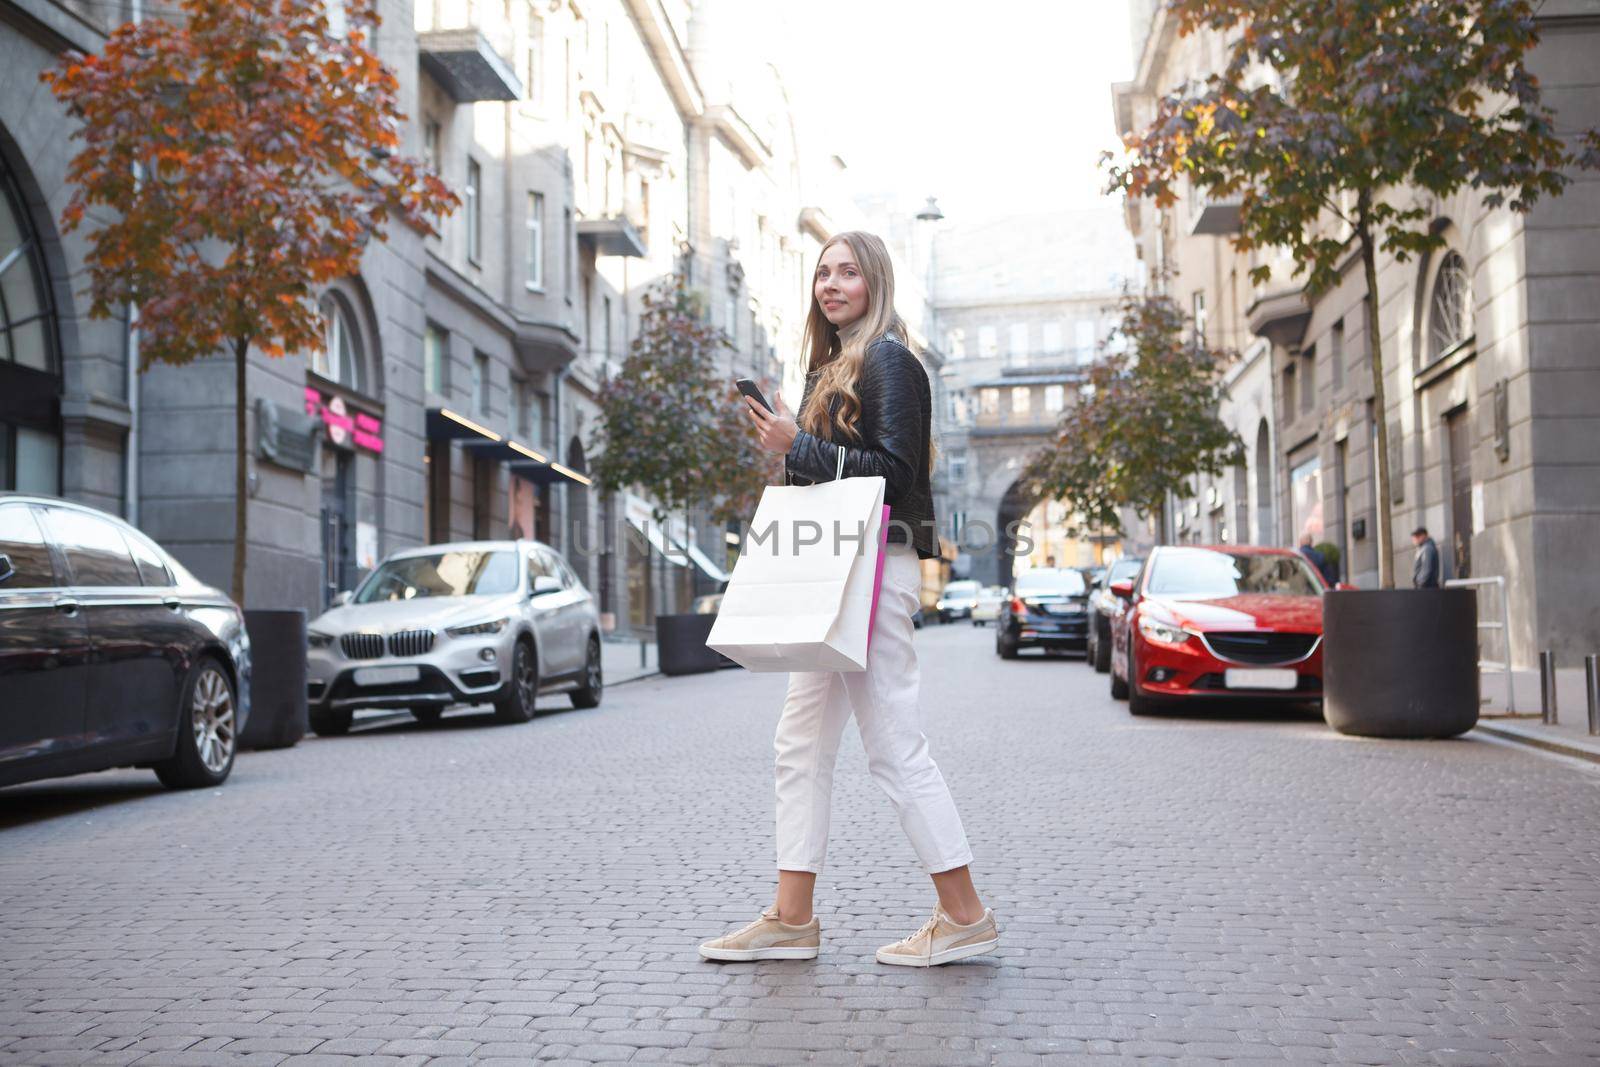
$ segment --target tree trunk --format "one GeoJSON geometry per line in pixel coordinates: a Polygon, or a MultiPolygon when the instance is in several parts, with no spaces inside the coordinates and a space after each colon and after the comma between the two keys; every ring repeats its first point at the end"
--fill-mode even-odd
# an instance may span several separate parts
{"type": "Polygon", "coordinates": [[[248,481],[247,444],[247,360],[250,341],[247,337],[235,340],[235,523],[231,588],[232,599],[243,609],[245,605],[245,581],[247,534],[248,481]]]}
{"type": "Polygon", "coordinates": [[[1366,285],[1364,300],[1373,394],[1376,456],[1375,517],[1378,551],[1378,582],[1381,589],[1394,589],[1393,558],[1393,540],[1390,485],[1389,444],[1381,338],[1377,276],[1373,240],[1366,212],[1369,194],[1363,192],[1360,196],[1360,219],[1357,227],[1366,285]]]}

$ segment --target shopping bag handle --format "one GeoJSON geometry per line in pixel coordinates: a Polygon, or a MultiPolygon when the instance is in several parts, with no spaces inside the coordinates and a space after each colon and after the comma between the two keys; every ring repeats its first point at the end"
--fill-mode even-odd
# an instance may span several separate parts
{"type": "Polygon", "coordinates": [[[836,445],[836,468],[835,481],[842,479],[843,469],[845,458],[845,454],[842,445],[836,445]]]}

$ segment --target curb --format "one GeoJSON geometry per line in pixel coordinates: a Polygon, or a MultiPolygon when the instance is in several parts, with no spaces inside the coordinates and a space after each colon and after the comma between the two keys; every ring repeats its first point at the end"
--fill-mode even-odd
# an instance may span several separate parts
{"type": "Polygon", "coordinates": [[[1548,733],[1540,729],[1502,721],[1480,720],[1474,728],[1495,737],[1528,746],[1600,764],[1600,737],[1592,741],[1566,738],[1548,733]]]}

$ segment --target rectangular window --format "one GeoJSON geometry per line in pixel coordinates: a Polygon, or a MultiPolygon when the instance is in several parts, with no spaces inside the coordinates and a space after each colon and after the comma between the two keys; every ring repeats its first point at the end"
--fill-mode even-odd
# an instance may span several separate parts
{"type": "Polygon", "coordinates": [[[531,425],[531,389],[527,381],[518,381],[514,382],[515,414],[516,433],[523,438],[528,438],[531,425]]]}
{"type": "Polygon", "coordinates": [[[997,329],[991,325],[980,326],[978,335],[979,349],[979,357],[992,357],[998,354],[997,329]]]}
{"type": "Polygon", "coordinates": [[[1345,368],[1344,338],[1345,332],[1344,321],[1341,319],[1333,324],[1329,344],[1330,350],[1329,354],[1332,389],[1336,394],[1342,391],[1344,386],[1345,368]]]}
{"type": "Polygon", "coordinates": [[[737,348],[738,342],[738,299],[736,294],[730,293],[727,298],[725,314],[725,326],[730,342],[737,348]]]}
{"type": "Polygon", "coordinates": [[[1063,348],[1063,333],[1062,324],[1054,321],[1043,323],[1042,330],[1042,351],[1047,354],[1059,354],[1063,348]]]}
{"type": "Polygon", "coordinates": [[[990,416],[997,415],[999,411],[999,389],[992,387],[987,387],[980,390],[980,414],[990,416]]]}
{"type": "Polygon", "coordinates": [[[967,459],[964,453],[956,453],[951,456],[950,465],[950,475],[953,482],[959,483],[964,482],[966,477],[967,459]]]}
{"type": "Polygon", "coordinates": [[[429,322],[425,327],[423,339],[424,373],[424,392],[434,394],[445,394],[447,387],[447,336],[440,328],[429,322]]]}
{"type": "Polygon", "coordinates": [[[542,80],[543,76],[543,19],[530,11],[528,19],[528,30],[524,72],[525,84],[525,99],[532,103],[538,104],[543,102],[542,80]]]}
{"type": "Polygon", "coordinates": [[[1290,501],[1294,538],[1294,543],[1298,544],[1301,536],[1309,534],[1315,542],[1323,540],[1323,532],[1320,457],[1314,454],[1300,463],[1291,458],[1290,485],[1290,501]]]}
{"type": "Polygon", "coordinates": [[[537,192],[529,192],[528,197],[526,228],[527,249],[526,256],[526,289],[542,292],[544,284],[544,254],[543,243],[544,195],[537,192]]]}
{"type": "Polygon", "coordinates": [[[1009,331],[1009,351],[1012,356],[1026,356],[1029,350],[1029,329],[1026,323],[1011,324],[1009,331]]]}
{"type": "Polygon", "coordinates": [[[481,203],[482,181],[481,166],[469,156],[467,164],[467,177],[464,200],[464,220],[467,231],[467,259],[474,264],[478,264],[481,256],[481,203]]]}
{"type": "Polygon", "coordinates": [[[0,489],[12,489],[17,491],[55,495],[59,493],[60,441],[56,434],[0,423],[0,489]]]}
{"type": "Polygon", "coordinates": [[[491,373],[489,356],[479,352],[474,354],[472,386],[473,408],[478,415],[486,417],[489,413],[489,398],[491,373]]]}
{"type": "Polygon", "coordinates": [[[441,142],[442,136],[441,124],[433,120],[428,120],[424,127],[424,157],[433,170],[437,174],[442,171],[441,142]]]}
{"type": "Polygon", "coordinates": [[[1204,347],[1207,342],[1207,310],[1204,290],[1196,290],[1192,293],[1191,302],[1191,312],[1194,344],[1198,347],[1204,347]]]}
{"type": "Polygon", "coordinates": [[[613,355],[613,319],[612,300],[610,296],[604,296],[602,303],[602,323],[601,327],[602,349],[605,359],[609,362],[613,355]]]}
{"type": "Polygon", "coordinates": [[[566,207],[564,211],[563,253],[564,267],[564,283],[566,300],[570,303],[573,298],[576,253],[573,214],[571,207],[566,207]]]}
{"type": "Polygon", "coordinates": [[[1086,364],[1093,361],[1095,349],[1095,323],[1091,320],[1078,320],[1074,326],[1074,346],[1077,352],[1079,364],[1086,364]]]}
{"type": "Polygon", "coordinates": [[[1316,360],[1316,349],[1314,345],[1307,349],[1303,357],[1303,364],[1300,370],[1300,409],[1302,414],[1310,412],[1315,404],[1315,398],[1316,378],[1315,374],[1316,360]]]}
{"type": "Polygon", "coordinates": [[[1045,387],[1045,411],[1052,413],[1060,413],[1064,407],[1064,387],[1059,384],[1052,384],[1045,387]]]}
{"type": "Polygon", "coordinates": [[[1011,407],[1013,415],[1025,415],[1029,413],[1031,406],[1031,389],[1025,385],[1011,388],[1011,407]]]}
{"type": "Polygon", "coordinates": [[[1284,421],[1292,421],[1294,416],[1297,397],[1296,357],[1291,355],[1282,371],[1282,383],[1280,400],[1284,421]]]}
{"type": "Polygon", "coordinates": [[[965,331],[958,329],[950,332],[947,337],[947,346],[949,358],[954,359],[961,359],[965,357],[965,331]]]}

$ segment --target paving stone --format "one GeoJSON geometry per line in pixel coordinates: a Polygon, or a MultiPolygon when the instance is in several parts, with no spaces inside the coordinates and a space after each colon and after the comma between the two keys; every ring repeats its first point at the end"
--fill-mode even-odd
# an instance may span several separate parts
{"type": "Polygon", "coordinates": [[[1003,930],[997,954],[927,971],[876,965],[875,948],[918,927],[933,904],[930,888],[850,729],[838,763],[829,856],[816,896],[825,938],[819,960],[720,965],[698,959],[697,943],[749,918],[771,898],[771,739],[786,678],[735,671],[638,681],[608,692],[601,709],[572,713],[555,697],[532,723],[502,728],[468,714],[427,730],[396,724],[242,757],[223,789],[174,794],[147,788],[148,772],[120,771],[0,790],[0,1063],[410,1065],[466,1063],[987,1064],[998,1067],[1140,1058],[1149,1063],[1567,1064],[1600,1059],[1600,860],[1587,840],[1600,820],[1600,775],[1530,752],[1467,739],[1422,743],[1340,738],[1309,711],[1249,708],[1133,719],[1081,661],[995,658],[991,632],[959,625],[919,630],[925,730],[975,849],[974,878],[1003,930]]]}

